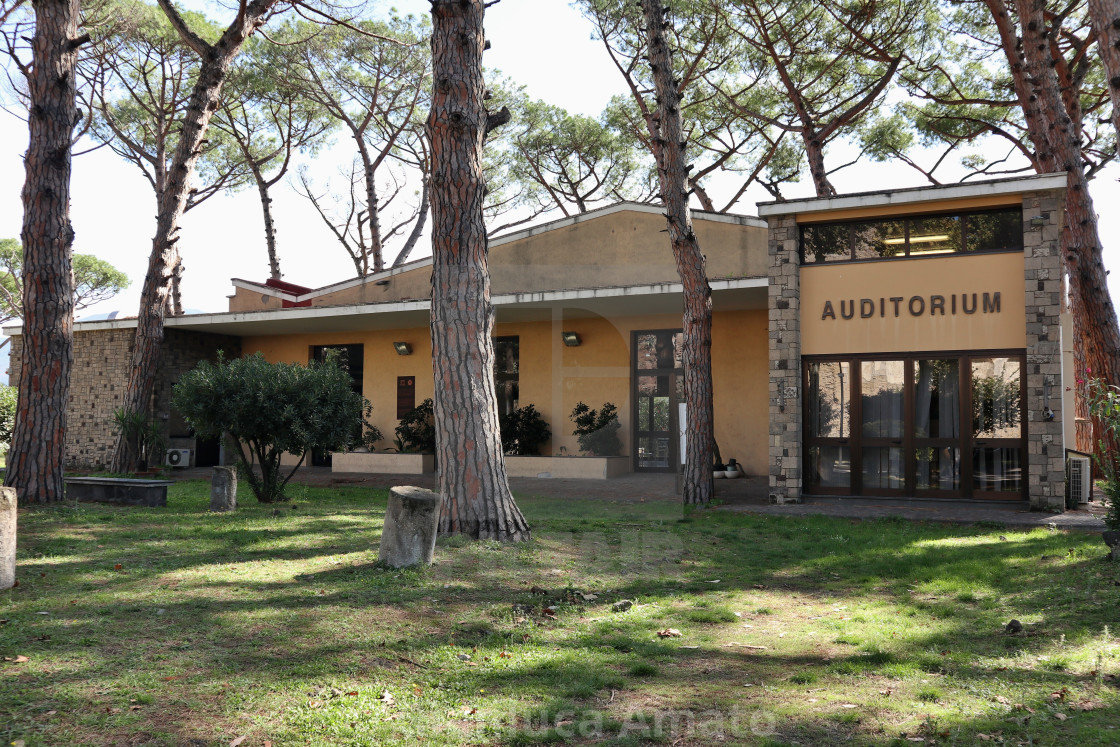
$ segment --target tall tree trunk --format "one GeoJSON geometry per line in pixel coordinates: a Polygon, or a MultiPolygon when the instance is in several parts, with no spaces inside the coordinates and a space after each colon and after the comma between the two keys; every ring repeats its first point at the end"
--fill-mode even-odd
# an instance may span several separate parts
{"type": "Polygon", "coordinates": [[[16,488],[20,502],[47,503],[64,499],[63,471],[65,454],[66,420],[72,363],[73,285],[71,254],[74,234],[69,217],[72,130],[77,123],[75,69],[80,41],[76,39],[79,16],[79,0],[34,0],[36,27],[32,45],[32,63],[27,79],[29,99],[29,144],[25,159],[25,182],[22,195],[24,218],[21,236],[24,250],[23,348],[16,418],[5,484],[16,488]]]}
{"type": "MultiPolygon", "coordinates": [[[[1054,67],[1048,30],[1044,16],[1044,3],[1039,0],[1015,0],[1021,26],[1024,69],[1032,98],[1037,104],[1040,117],[1046,124],[1052,157],[1042,161],[1043,167],[1051,163],[1053,173],[1066,173],[1066,218],[1063,234],[1064,264],[1068,273],[1074,332],[1074,360],[1078,378],[1087,371],[1111,383],[1120,383],[1120,329],[1108,290],[1097,221],[1081,154],[1081,134],[1071,113],[1067,111],[1054,67]]],[[[1077,428],[1077,449],[1093,453],[1097,447],[1088,428],[1077,428]]],[[[1088,405],[1082,393],[1077,394],[1074,415],[1083,422],[1088,422],[1088,405]]]]}
{"type": "Polygon", "coordinates": [[[355,134],[359,148],[359,152],[362,159],[366,193],[367,211],[370,237],[368,247],[364,261],[364,272],[359,269],[359,276],[369,273],[372,258],[372,273],[381,272],[384,268],[384,262],[379,210],[376,182],[376,169],[363,138],[355,134]]]}
{"type": "Polygon", "coordinates": [[[684,473],[684,503],[689,504],[707,504],[713,496],[712,470],[714,435],[711,347],[712,303],[704,258],[693,230],[689,205],[685,144],[682,133],[679,92],[674,81],[671,54],[664,31],[668,23],[660,0],[641,0],[648,40],[649,59],[656,88],[658,107],[654,122],[657,127],[654,138],[660,145],[657,161],[663,203],[666,209],[667,226],[684,294],[684,386],[687,405],[686,462],[684,473]]]}
{"type": "Polygon", "coordinates": [[[496,393],[493,380],[494,356],[492,337],[494,313],[490,298],[486,231],[483,219],[484,186],[482,164],[484,138],[492,120],[484,106],[484,82],[482,71],[484,1],[480,0],[432,0],[433,97],[427,128],[431,151],[433,250],[431,324],[435,387],[434,407],[441,497],[440,533],[509,541],[529,540],[531,532],[509,489],[501,447],[496,393]]]}
{"type": "Polygon", "coordinates": [[[252,170],[258,188],[258,192],[261,203],[269,265],[271,279],[278,280],[282,278],[278,256],[277,247],[275,225],[271,210],[272,200],[269,193],[269,184],[260,169],[254,166],[252,170]]]}
{"type": "Polygon", "coordinates": [[[1097,44],[1104,68],[1108,88],[1112,104],[1112,120],[1117,136],[1117,144],[1120,148],[1120,0],[1089,0],[1088,4],[1094,30],[1097,36],[1097,44]]]}
{"type": "Polygon", "coordinates": [[[814,185],[816,197],[831,197],[836,195],[836,190],[828,178],[823,153],[823,144],[817,133],[807,126],[801,133],[805,144],[807,159],[814,185]]]}
{"type": "MultiPolygon", "coordinates": [[[[165,317],[180,264],[178,245],[179,222],[185,210],[192,176],[212,117],[219,107],[222,86],[230,66],[247,38],[258,27],[277,0],[252,0],[212,46],[192,32],[168,0],[159,0],[159,4],[184,41],[202,58],[199,73],[183,118],[178,141],[167,176],[166,186],[158,196],[156,231],[142,293],[132,354],[130,373],[121,407],[130,412],[148,412],[157,371],[165,317]]],[[[123,472],[131,468],[133,456],[123,436],[118,436],[112,464],[113,471],[123,472]]],[[[175,310],[181,312],[181,301],[175,300],[175,310]]]]}

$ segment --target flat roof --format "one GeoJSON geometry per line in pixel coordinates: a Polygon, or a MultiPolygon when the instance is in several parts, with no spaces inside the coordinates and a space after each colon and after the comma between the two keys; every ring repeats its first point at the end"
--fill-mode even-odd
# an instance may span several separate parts
{"type": "Polygon", "coordinates": [[[778,216],[799,213],[821,212],[860,208],[1005,195],[1025,192],[1065,188],[1067,181],[1065,173],[1026,176],[986,181],[847,194],[823,198],[812,198],[784,201],[771,201],[756,203],[760,217],[778,216]]]}

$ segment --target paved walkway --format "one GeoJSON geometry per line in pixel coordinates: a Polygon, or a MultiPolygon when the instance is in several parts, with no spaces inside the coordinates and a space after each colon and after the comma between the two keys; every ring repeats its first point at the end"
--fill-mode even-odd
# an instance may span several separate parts
{"type": "MultiPolygon", "coordinates": [[[[1010,527],[1046,527],[1103,532],[1105,507],[1099,500],[1089,505],[1089,509],[1056,513],[1030,511],[1024,503],[1003,504],[977,501],[946,501],[907,499],[837,498],[807,498],[801,504],[769,505],[766,477],[746,477],[737,480],[715,480],[715,495],[720,504],[716,510],[772,515],[799,516],[821,515],[858,519],[897,517],[915,520],[965,524],[984,523],[1000,524],[1010,527]]],[[[510,478],[514,495],[594,499],[616,502],[680,501],[676,475],[668,474],[633,473],[609,480],[586,480],[551,478],[510,478]]],[[[301,483],[326,487],[341,485],[383,488],[404,484],[435,488],[434,475],[398,475],[355,473],[332,473],[329,468],[303,467],[292,480],[301,483]]],[[[171,479],[208,479],[211,471],[207,467],[174,471],[171,479]]]]}

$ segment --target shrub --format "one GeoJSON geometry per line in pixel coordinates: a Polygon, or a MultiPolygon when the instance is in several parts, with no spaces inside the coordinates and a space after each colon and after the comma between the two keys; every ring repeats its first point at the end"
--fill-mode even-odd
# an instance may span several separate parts
{"type": "Polygon", "coordinates": [[[18,391],[15,386],[0,385],[0,449],[7,450],[10,444],[14,427],[17,407],[18,391]]]}
{"type": "Polygon", "coordinates": [[[621,453],[622,444],[617,434],[622,425],[618,420],[616,407],[610,402],[605,403],[597,412],[580,401],[575,407],[570,416],[577,428],[572,432],[577,438],[580,450],[590,455],[607,456],[616,456],[621,453]]]}
{"type": "Polygon", "coordinates": [[[533,405],[529,404],[510,413],[499,417],[502,445],[505,454],[514,455],[538,455],[540,448],[551,436],[550,427],[533,405]]]}
{"type": "Polygon", "coordinates": [[[1108,504],[1105,522],[1110,529],[1120,531],[1120,459],[1120,402],[1120,387],[1109,384],[1098,378],[1088,380],[1087,393],[1090,413],[1100,424],[1103,431],[1095,459],[1101,471],[1104,483],[1104,491],[1108,504]]]}
{"type": "Polygon", "coordinates": [[[146,470],[153,464],[158,464],[160,455],[166,447],[160,425],[153,420],[149,420],[146,413],[119,408],[113,411],[117,431],[123,438],[127,452],[132,461],[131,470],[146,470]]]}
{"type": "Polygon", "coordinates": [[[397,449],[403,453],[436,453],[436,444],[434,420],[434,402],[429,398],[403,416],[395,430],[397,449]]]}
{"type": "Polygon", "coordinates": [[[203,362],[182,377],[173,390],[172,404],[202,438],[214,438],[228,432],[239,453],[241,466],[252,490],[261,503],[283,500],[284,487],[310,450],[338,451],[347,449],[353,442],[371,406],[360,395],[352,391],[350,375],[333,361],[313,362],[308,366],[284,363],[269,363],[259,354],[227,361],[220,355],[217,364],[203,362]],[[299,463],[282,479],[280,472],[280,458],[285,451],[300,456],[299,463]],[[262,472],[259,478],[251,467],[258,463],[262,472]]]}

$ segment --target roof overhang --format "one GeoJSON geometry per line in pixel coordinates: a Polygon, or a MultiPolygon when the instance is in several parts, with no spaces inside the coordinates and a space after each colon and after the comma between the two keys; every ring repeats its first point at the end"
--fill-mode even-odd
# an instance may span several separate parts
{"type": "Polygon", "coordinates": [[[826,198],[817,198],[776,202],[763,202],[757,204],[759,215],[764,217],[858,209],[922,203],[1004,196],[1012,197],[1021,193],[1065,188],[1067,182],[1065,174],[1046,174],[989,181],[849,194],[826,198]]]}
{"type": "MultiPolygon", "coordinates": [[[[425,300],[338,306],[303,307],[262,311],[186,315],[166,318],[165,328],[236,336],[297,334],[301,333],[425,327],[429,324],[430,301],[425,300]]],[[[498,322],[548,321],[558,312],[566,319],[595,316],[611,317],[634,316],[665,313],[680,314],[683,308],[683,289],[680,283],[659,284],[505,294],[492,297],[498,322]]],[[[767,308],[767,278],[735,278],[710,281],[713,294],[713,308],[717,310],[761,309],[767,308]]],[[[74,332],[136,328],[137,318],[76,322],[74,332]]],[[[21,324],[4,328],[5,334],[18,335],[22,332],[21,324]]]]}

